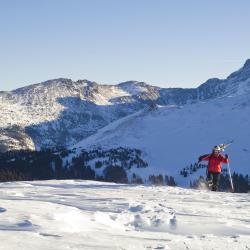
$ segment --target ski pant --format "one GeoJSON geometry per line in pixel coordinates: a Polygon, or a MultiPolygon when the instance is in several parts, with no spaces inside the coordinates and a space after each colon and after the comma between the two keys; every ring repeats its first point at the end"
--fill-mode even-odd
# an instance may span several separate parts
{"type": "Polygon", "coordinates": [[[207,178],[208,182],[212,183],[212,191],[217,191],[218,189],[219,181],[220,177],[220,173],[218,173],[208,172],[207,174],[207,178]]]}

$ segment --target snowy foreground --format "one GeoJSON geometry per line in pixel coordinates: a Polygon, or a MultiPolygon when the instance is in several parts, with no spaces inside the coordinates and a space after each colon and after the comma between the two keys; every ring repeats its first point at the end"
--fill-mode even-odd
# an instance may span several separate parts
{"type": "Polygon", "coordinates": [[[122,185],[89,181],[79,181],[67,180],[65,181],[46,181],[24,182],[0,183],[0,249],[7,250],[19,250],[34,249],[39,250],[68,249],[72,250],[87,249],[134,249],[138,250],[143,249],[220,249],[250,249],[250,194],[216,193],[187,189],[168,187],[161,187],[122,185]]]}

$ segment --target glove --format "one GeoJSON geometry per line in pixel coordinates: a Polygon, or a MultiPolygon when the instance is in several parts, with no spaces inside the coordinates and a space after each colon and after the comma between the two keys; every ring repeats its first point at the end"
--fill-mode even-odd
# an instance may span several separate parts
{"type": "Polygon", "coordinates": [[[225,158],[228,159],[230,157],[226,154],[225,153],[225,158]]]}

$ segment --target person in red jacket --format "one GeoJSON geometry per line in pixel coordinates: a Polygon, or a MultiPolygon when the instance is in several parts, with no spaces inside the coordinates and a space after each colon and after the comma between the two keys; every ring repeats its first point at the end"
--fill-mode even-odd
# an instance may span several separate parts
{"type": "Polygon", "coordinates": [[[208,161],[207,177],[208,183],[212,185],[212,191],[217,191],[218,187],[221,170],[221,164],[224,163],[226,163],[225,164],[229,162],[229,159],[227,154],[224,156],[220,154],[220,147],[216,146],[213,149],[212,154],[210,154],[204,155],[199,157],[199,161],[197,162],[204,161],[208,161]]]}

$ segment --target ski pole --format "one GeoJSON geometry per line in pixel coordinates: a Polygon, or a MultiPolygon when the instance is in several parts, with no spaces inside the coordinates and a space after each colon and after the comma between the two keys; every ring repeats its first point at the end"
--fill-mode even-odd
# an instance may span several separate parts
{"type": "Polygon", "coordinates": [[[234,192],[234,188],[232,179],[231,174],[229,163],[227,163],[228,170],[230,181],[232,192],[234,192]]]}

